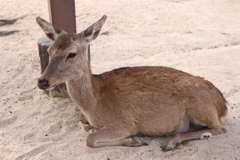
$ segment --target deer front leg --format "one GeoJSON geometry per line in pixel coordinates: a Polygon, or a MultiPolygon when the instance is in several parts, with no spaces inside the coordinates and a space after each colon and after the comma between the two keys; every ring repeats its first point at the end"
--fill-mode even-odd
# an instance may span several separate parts
{"type": "Polygon", "coordinates": [[[81,112],[80,117],[80,121],[84,124],[89,124],[89,123],[83,114],[81,112]]]}
{"type": "Polygon", "coordinates": [[[126,131],[116,128],[112,128],[108,127],[110,128],[103,128],[95,132],[88,135],[87,140],[87,146],[94,148],[100,147],[111,146],[124,146],[135,147],[145,145],[149,145],[138,137],[134,137],[130,132],[125,130],[126,131]]]}
{"type": "Polygon", "coordinates": [[[83,114],[81,112],[80,116],[80,120],[83,124],[84,128],[84,130],[88,132],[92,129],[94,128],[89,124],[89,123],[83,114]]]}

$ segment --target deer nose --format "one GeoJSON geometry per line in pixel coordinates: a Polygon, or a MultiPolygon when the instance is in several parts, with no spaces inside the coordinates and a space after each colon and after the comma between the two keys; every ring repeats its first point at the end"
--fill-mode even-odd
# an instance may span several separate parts
{"type": "Polygon", "coordinates": [[[44,89],[48,88],[48,81],[44,79],[42,80],[38,80],[38,86],[39,88],[44,90],[44,89]]]}

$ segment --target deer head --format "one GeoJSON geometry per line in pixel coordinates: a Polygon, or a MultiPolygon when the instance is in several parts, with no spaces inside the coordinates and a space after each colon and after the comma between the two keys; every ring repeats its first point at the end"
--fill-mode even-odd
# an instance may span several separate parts
{"type": "Polygon", "coordinates": [[[77,78],[75,77],[80,77],[87,73],[91,72],[90,70],[90,66],[87,53],[89,43],[98,37],[100,31],[108,16],[105,15],[95,23],[90,26],[85,30],[77,34],[70,33],[66,33],[66,32],[54,26],[50,23],[43,19],[39,17],[36,18],[36,20],[39,25],[45,33],[48,38],[55,42],[48,48],[49,58],[49,63],[47,67],[41,77],[39,78],[38,83],[39,88],[44,90],[48,90],[52,89],[59,84],[77,78]]]}

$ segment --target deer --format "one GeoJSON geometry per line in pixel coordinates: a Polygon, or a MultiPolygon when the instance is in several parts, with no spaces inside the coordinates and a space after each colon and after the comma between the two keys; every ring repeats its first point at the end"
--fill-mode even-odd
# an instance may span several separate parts
{"type": "Polygon", "coordinates": [[[148,145],[148,143],[143,140],[142,135],[147,136],[170,136],[165,145],[161,147],[164,152],[172,150],[179,144],[184,141],[199,139],[205,139],[215,135],[223,134],[227,132],[221,120],[227,113],[227,102],[219,89],[215,87],[212,83],[202,78],[173,68],[160,66],[145,66],[125,67],[114,69],[101,74],[92,74],[90,63],[88,59],[88,44],[97,38],[108,16],[104,16],[86,29],[79,33],[68,33],[45,20],[39,17],[35,20],[48,38],[55,42],[48,48],[49,60],[49,64],[39,79],[37,84],[40,89],[45,90],[50,90],[59,84],[66,82],[66,87],[71,99],[79,107],[81,112],[82,122],[90,125],[95,130],[87,135],[86,146],[93,148],[111,146],[123,146],[134,147],[148,145]]]}

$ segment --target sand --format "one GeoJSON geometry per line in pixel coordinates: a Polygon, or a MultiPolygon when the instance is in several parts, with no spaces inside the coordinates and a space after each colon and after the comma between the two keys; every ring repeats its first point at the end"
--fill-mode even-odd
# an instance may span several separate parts
{"type": "Polygon", "coordinates": [[[160,146],[166,143],[167,137],[143,137],[150,145],[136,148],[124,147],[108,147],[93,149],[86,146],[86,139],[88,132],[84,131],[83,126],[79,121],[80,112],[76,105],[69,99],[57,98],[50,98],[37,87],[37,80],[40,75],[40,65],[36,41],[45,35],[35,22],[35,17],[40,16],[49,20],[47,1],[37,0],[32,1],[20,0],[16,1],[8,0],[1,0],[0,19],[15,18],[27,14],[25,18],[19,20],[13,25],[0,27],[0,31],[7,30],[21,30],[9,36],[0,37],[0,160],[7,160],[127,160],[158,160],[162,159],[179,160],[240,160],[240,43],[240,0],[217,0],[213,1],[205,0],[131,0],[112,1],[103,0],[99,1],[95,0],[81,1],[76,0],[76,6],[77,28],[78,32],[86,28],[105,14],[109,17],[101,32],[109,32],[109,35],[101,35],[91,45],[91,61],[93,73],[101,73],[115,68],[128,66],[158,65],[171,67],[185,71],[189,73],[203,77],[216,85],[223,93],[229,103],[230,109],[228,116],[222,121],[227,130],[227,134],[215,136],[207,140],[196,140],[182,143],[175,150],[165,153],[161,151],[160,146]]]}

